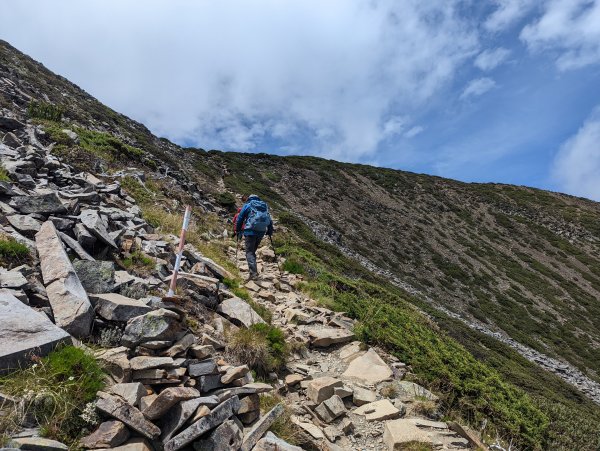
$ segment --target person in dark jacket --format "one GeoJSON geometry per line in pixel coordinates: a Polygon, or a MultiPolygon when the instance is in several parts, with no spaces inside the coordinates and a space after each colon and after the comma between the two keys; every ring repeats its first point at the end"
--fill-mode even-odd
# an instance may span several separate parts
{"type": "Polygon", "coordinates": [[[273,232],[273,224],[269,212],[267,204],[260,199],[257,195],[250,195],[238,215],[235,224],[235,229],[239,234],[243,234],[246,252],[246,257],[248,264],[250,275],[250,279],[257,279],[258,273],[256,258],[256,252],[265,234],[271,236],[273,232]]]}

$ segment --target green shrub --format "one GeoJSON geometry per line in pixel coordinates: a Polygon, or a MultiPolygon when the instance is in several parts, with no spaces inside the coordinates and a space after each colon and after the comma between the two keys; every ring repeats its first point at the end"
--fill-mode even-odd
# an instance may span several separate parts
{"type": "Polygon", "coordinates": [[[236,205],[236,198],[229,192],[223,192],[218,194],[217,193],[216,199],[217,203],[230,211],[235,211],[236,205]]]}
{"type": "Polygon", "coordinates": [[[111,161],[125,161],[130,158],[140,162],[144,162],[145,153],[140,149],[125,143],[119,139],[108,133],[94,131],[78,127],[74,129],[78,135],[80,140],[79,144],[81,148],[93,154],[111,161]]]}
{"type": "Polygon", "coordinates": [[[253,309],[263,320],[269,324],[271,324],[273,317],[272,311],[265,306],[254,301],[248,297],[247,302],[253,309]]]}
{"type": "Polygon", "coordinates": [[[33,118],[52,121],[57,122],[61,122],[64,110],[65,109],[61,106],[54,105],[50,103],[42,101],[32,101],[28,106],[27,113],[28,117],[33,119],[33,118]]]}
{"type": "Polygon", "coordinates": [[[155,261],[150,257],[144,254],[140,251],[134,251],[128,256],[124,258],[120,261],[123,267],[127,269],[131,269],[139,273],[146,273],[153,269],[155,265],[155,261]]]}
{"type": "Polygon", "coordinates": [[[4,167],[0,164],[0,181],[5,182],[11,182],[11,179],[8,173],[4,167]]]}
{"type": "Polygon", "coordinates": [[[300,445],[299,440],[301,436],[301,432],[298,427],[291,420],[292,410],[285,404],[285,400],[281,396],[274,394],[260,394],[260,408],[262,415],[266,414],[278,404],[283,404],[284,408],[283,414],[276,419],[269,429],[272,432],[278,437],[293,445],[300,445]]]}
{"type": "Polygon", "coordinates": [[[30,258],[30,253],[28,247],[12,238],[6,238],[0,237],[0,263],[9,267],[16,266],[26,261],[30,258]]]}
{"type": "Polygon", "coordinates": [[[86,404],[94,400],[97,392],[103,388],[104,373],[92,355],[82,349],[71,346],[65,346],[51,353],[46,358],[36,359],[37,363],[29,367],[0,378],[0,391],[8,395],[22,398],[24,402],[22,411],[16,407],[14,411],[0,417],[0,433],[9,436],[14,433],[25,416],[32,418],[40,425],[42,433],[47,437],[72,444],[82,432],[87,423],[79,416],[85,411],[86,404]]]}

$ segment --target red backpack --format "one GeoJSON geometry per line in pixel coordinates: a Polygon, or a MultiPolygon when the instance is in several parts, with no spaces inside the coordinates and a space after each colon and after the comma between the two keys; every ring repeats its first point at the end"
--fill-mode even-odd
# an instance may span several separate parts
{"type": "Polygon", "coordinates": [[[234,236],[241,231],[236,231],[236,226],[238,217],[241,211],[242,207],[239,207],[234,217],[233,218],[233,230],[234,236]]]}

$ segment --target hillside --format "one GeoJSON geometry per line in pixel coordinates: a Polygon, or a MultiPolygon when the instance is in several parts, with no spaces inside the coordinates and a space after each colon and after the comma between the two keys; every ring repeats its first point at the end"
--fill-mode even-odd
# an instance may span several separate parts
{"type": "MultiPolygon", "coordinates": [[[[225,265],[230,256],[223,246],[215,243],[242,193],[256,192],[271,202],[279,222],[276,250],[286,257],[285,271],[305,278],[298,288],[323,306],[345,312],[358,322],[354,330],[359,338],[410,365],[416,380],[442,395],[438,417],[458,417],[478,427],[484,419],[500,437],[515,440],[522,449],[567,449],[575,442],[581,450],[597,448],[600,408],[575,388],[532,363],[498,341],[467,326],[464,322],[498,332],[547,356],[565,360],[587,376],[577,386],[591,398],[599,396],[594,381],[600,381],[600,205],[590,201],[523,187],[467,184],[435,177],[305,157],[282,157],[184,149],[152,135],[144,126],[111,110],[63,78],[57,76],[7,44],[0,41],[0,129],[5,140],[17,121],[28,124],[30,141],[77,170],[118,180],[149,225],[164,233],[177,233],[182,204],[193,203],[196,212],[194,239],[202,252],[225,265]]],[[[26,186],[29,180],[17,171],[10,177],[26,186]]],[[[554,370],[572,375],[564,379],[573,382],[572,372],[565,366],[554,370]]]]}

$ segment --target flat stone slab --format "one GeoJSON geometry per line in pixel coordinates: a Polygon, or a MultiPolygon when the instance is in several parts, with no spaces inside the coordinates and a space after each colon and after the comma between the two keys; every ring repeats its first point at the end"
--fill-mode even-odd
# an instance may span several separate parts
{"type": "Polygon", "coordinates": [[[68,449],[67,445],[57,441],[45,438],[39,437],[26,437],[22,438],[16,438],[12,440],[19,444],[19,449],[23,450],[34,451],[67,451],[68,449]]]}
{"type": "Polygon", "coordinates": [[[369,351],[351,361],[346,371],[342,374],[342,378],[357,380],[367,384],[377,384],[386,380],[392,377],[393,373],[392,369],[387,365],[375,351],[372,347],[369,351]]]}
{"type": "Polygon", "coordinates": [[[241,299],[236,297],[235,297],[224,300],[218,307],[217,311],[223,315],[235,324],[239,326],[249,327],[254,324],[265,323],[265,321],[253,310],[251,306],[241,299]]]}
{"type": "Polygon", "coordinates": [[[38,251],[43,278],[48,298],[51,305],[56,324],[78,338],[83,338],[89,335],[94,315],[93,308],[86,293],[65,251],[61,240],[54,225],[50,220],[42,224],[40,231],[35,236],[36,246],[38,251]]]}
{"type": "Polygon", "coordinates": [[[23,303],[5,290],[0,290],[0,374],[26,364],[30,355],[45,356],[57,346],[62,343],[70,343],[72,339],[68,333],[51,322],[46,315],[38,312],[23,303]]]}
{"type": "Polygon", "coordinates": [[[433,444],[429,434],[418,427],[408,419],[400,419],[385,422],[383,439],[389,450],[403,449],[403,445],[409,443],[418,443],[433,444]]]}
{"type": "Polygon", "coordinates": [[[311,345],[318,347],[327,347],[335,344],[346,343],[353,340],[355,336],[352,332],[345,329],[331,328],[321,328],[317,329],[312,329],[308,331],[311,341],[311,345]]]}
{"type": "Polygon", "coordinates": [[[354,410],[353,413],[359,415],[364,415],[367,421],[382,421],[388,419],[394,419],[401,415],[401,411],[394,406],[388,399],[381,400],[366,404],[354,410]]]}
{"type": "Polygon", "coordinates": [[[131,319],[138,316],[143,315],[153,310],[142,301],[126,297],[116,293],[106,293],[104,294],[91,294],[90,299],[94,305],[97,313],[103,318],[112,321],[126,322],[131,319]]]}

